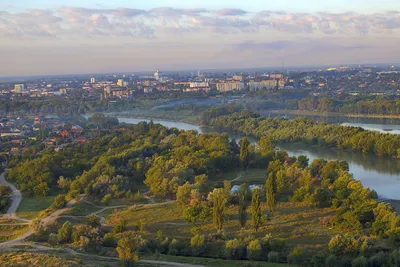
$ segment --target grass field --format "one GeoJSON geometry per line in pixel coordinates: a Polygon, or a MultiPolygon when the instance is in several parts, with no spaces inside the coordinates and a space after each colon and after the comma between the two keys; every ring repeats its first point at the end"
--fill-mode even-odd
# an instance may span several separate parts
{"type": "MultiPolygon", "coordinates": [[[[21,235],[28,230],[29,230],[29,226],[27,225],[13,225],[11,226],[0,226],[0,242],[2,242],[13,239],[18,236],[21,235]]],[[[0,262],[1,264],[1,260],[0,262]]]]}
{"type": "Polygon", "coordinates": [[[40,212],[43,210],[47,209],[52,203],[55,197],[56,196],[40,197],[31,197],[23,196],[23,198],[19,207],[17,211],[17,216],[23,218],[28,219],[32,219],[38,217],[40,212]]]}
{"type": "Polygon", "coordinates": [[[231,183],[234,185],[239,185],[244,183],[251,184],[264,184],[266,180],[266,170],[264,169],[248,169],[247,171],[243,171],[243,169],[238,168],[231,171],[223,173],[224,179],[229,180],[235,180],[235,181],[231,183]],[[241,172],[240,179],[236,180],[235,179],[236,179],[241,172]]]}
{"type": "MultiPolygon", "coordinates": [[[[293,247],[300,245],[306,248],[312,249],[317,248],[326,248],[331,237],[338,233],[320,224],[320,218],[331,216],[335,211],[332,209],[317,209],[311,206],[304,205],[285,202],[278,203],[277,210],[273,215],[272,219],[264,223],[257,233],[251,226],[251,216],[249,213],[246,229],[242,230],[238,222],[237,207],[228,207],[226,213],[226,221],[223,229],[229,234],[236,236],[240,236],[250,234],[260,237],[270,233],[275,237],[285,239],[288,246],[293,247]]],[[[140,220],[146,224],[144,236],[154,237],[157,231],[161,230],[165,236],[181,240],[188,240],[192,237],[191,229],[193,225],[185,223],[182,217],[180,207],[174,203],[169,203],[157,206],[145,206],[126,209],[122,211],[113,213],[107,217],[107,224],[116,224],[121,218],[125,220],[127,227],[134,227],[140,220]]],[[[217,232],[211,220],[203,225],[199,225],[202,233],[206,235],[217,232]]],[[[263,210],[267,210],[264,205],[263,210]]]]}
{"type": "Polygon", "coordinates": [[[227,266],[232,267],[250,267],[248,266],[255,267],[285,267],[296,266],[294,265],[274,263],[263,262],[247,261],[234,261],[218,259],[206,258],[192,257],[172,256],[161,254],[153,254],[151,255],[145,255],[141,257],[141,259],[167,261],[183,263],[203,265],[213,267],[227,266]]]}

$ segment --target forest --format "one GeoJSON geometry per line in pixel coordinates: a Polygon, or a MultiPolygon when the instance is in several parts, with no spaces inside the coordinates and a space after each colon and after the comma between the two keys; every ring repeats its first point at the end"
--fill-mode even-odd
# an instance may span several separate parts
{"type": "Polygon", "coordinates": [[[391,134],[385,134],[377,132],[365,130],[358,127],[353,127],[343,126],[321,122],[316,122],[309,119],[299,118],[292,120],[281,118],[261,118],[260,115],[247,110],[230,114],[226,107],[222,107],[206,111],[203,116],[203,124],[208,126],[235,132],[239,132],[259,138],[266,136],[276,143],[283,142],[305,142],[311,145],[317,145],[335,147],[342,149],[361,151],[367,153],[373,153],[379,156],[388,156],[397,157],[400,152],[400,136],[391,134]]]}

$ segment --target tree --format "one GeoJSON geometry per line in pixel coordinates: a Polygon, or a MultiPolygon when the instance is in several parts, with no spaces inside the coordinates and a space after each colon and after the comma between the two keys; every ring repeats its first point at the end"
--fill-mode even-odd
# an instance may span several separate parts
{"type": "Polygon", "coordinates": [[[304,169],[305,168],[307,167],[309,163],[309,159],[308,157],[304,155],[299,155],[301,156],[298,156],[297,162],[299,163],[300,167],[304,169]]]}
{"type": "Polygon", "coordinates": [[[268,155],[272,150],[273,152],[275,147],[274,145],[270,138],[266,136],[262,136],[259,143],[260,146],[261,154],[263,157],[268,156],[268,155]]]}
{"type": "Polygon", "coordinates": [[[61,195],[61,194],[57,196],[54,200],[50,207],[51,209],[55,210],[63,208],[66,204],[67,202],[65,198],[65,195],[61,195]]]}
{"type": "Polygon", "coordinates": [[[191,188],[192,188],[189,182],[187,182],[181,186],[178,187],[176,195],[176,203],[177,203],[182,207],[183,207],[188,204],[189,204],[191,197],[191,188]]]}
{"type": "Polygon", "coordinates": [[[48,186],[46,182],[43,182],[39,184],[34,188],[34,193],[36,197],[42,197],[47,196],[49,190],[48,186]]]}
{"type": "Polygon", "coordinates": [[[239,221],[242,228],[246,228],[245,227],[247,220],[247,214],[246,210],[248,205],[247,202],[248,187],[246,184],[242,184],[239,190],[239,194],[238,192],[239,198],[239,208],[238,206],[239,221]]]}
{"type": "Polygon", "coordinates": [[[269,175],[266,183],[266,200],[268,208],[271,212],[275,211],[276,202],[275,198],[274,185],[274,178],[273,173],[269,173],[271,174],[269,175]]]}
{"type": "Polygon", "coordinates": [[[196,256],[200,256],[204,253],[205,247],[205,239],[204,235],[197,235],[199,234],[195,235],[191,238],[190,243],[192,250],[193,255],[196,256]]]}
{"type": "Polygon", "coordinates": [[[61,189],[66,192],[70,188],[71,180],[67,178],[64,178],[64,176],[60,176],[57,182],[60,189],[61,189]]]}
{"type": "Polygon", "coordinates": [[[72,224],[68,221],[66,221],[58,231],[57,237],[59,242],[61,243],[65,243],[70,241],[71,240],[72,230],[72,224]]]}
{"type": "Polygon", "coordinates": [[[42,233],[43,229],[43,227],[44,227],[42,222],[41,219],[33,219],[30,225],[31,229],[32,228],[35,235],[40,235],[42,233]]]}
{"type": "Polygon", "coordinates": [[[139,260],[139,257],[137,253],[137,249],[139,248],[142,243],[142,241],[140,237],[130,235],[124,238],[123,238],[118,241],[118,245],[116,249],[117,251],[122,264],[124,267],[128,267],[135,266],[137,261],[139,260]]]}
{"type": "Polygon", "coordinates": [[[240,146],[240,153],[239,157],[241,164],[243,168],[243,169],[247,169],[249,162],[249,147],[250,143],[247,138],[248,137],[244,137],[241,139],[240,146]]]}
{"type": "Polygon", "coordinates": [[[87,216],[87,221],[88,219],[87,225],[93,228],[97,228],[101,226],[100,218],[98,216],[91,214],[87,216]]]}
{"type": "Polygon", "coordinates": [[[227,202],[226,194],[225,193],[224,189],[220,188],[215,188],[212,192],[213,213],[213,222],[217,230],[222,230],[225,218],[224,219],[225,206],[227,202]]]}
{"type": "Polygon", "coordinates": [[[255,229],[257,232],[263,221],[262,216],[261,206],[260,195],[260,188],[255,188],[252,193],[251,211],[252,215],[252,222],[255,229]]]}

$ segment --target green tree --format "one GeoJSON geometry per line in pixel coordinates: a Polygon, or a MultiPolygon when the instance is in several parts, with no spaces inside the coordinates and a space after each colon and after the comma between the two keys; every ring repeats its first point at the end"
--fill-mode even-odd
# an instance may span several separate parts
{"type": "Polygon", "coordinates": [[[42,219],[33,219],[30,225],[31,229],[32,228],[35,235],[39,235],[43,232],[44,228],[43,224],[41,220],[42,219]]]}
{"type": "Polygon", "coordinates": [[[55,210],[63,208],[66,204],[67,202],[65,198],[65,195],[58,195],[54,200],[50,207],[51,209],[55,210]]]}
{"type": "Polygon", "coordinates": [[[59,242],[62,243],[66,243],[70,241],[71,240],[72,230],[72,224],[68,221],[66,221],[58,231],[57,237],[59,242]]]}
{"type": "Polygon", "coordinates": [[[249,162],[249,147],[250,143],[247,138],[248,137],[244,137],[241,139],[240,146],[240,153],[239,157],[241,164],[243,168],[243,169],[247,169],[249,162]]]}
{"type": "Polygon", "coordinates": [[[98,216],[91,214],[87,216],[87,225],[93,228],[97,228],[101,226],[100,218],[98,216]]]}
{"type": "Polygon", "coordinates": [[[178,187],[176,195],[176,203],[183,207],[189,204],[190,203],[192,186],[191,186],[189,182],[186,182],[186,183],[178,187]]]}
{"type": "Polygon", "coordinates": [[[273,173],[270,173],[266,182],[266,200],[269,211],[273,212],[275,209],[276,204],[274,188],[274,177],[273,173]]]}
{"type": "Polygon", "coordinates": [[[118,245],[116,249],[123,267],[130,267],[135,266],[137,262],[139,259],[139,257],[137,253],[137,249],[141,246],[142,242],[141,238],[136,236],[130,235],[128,236],[123,238],[118,241],[118,245]]]}
{"type": "Polygon", "coordinates": [[[196,256],[200,256],[204,253],[205,249],[205,239],[204,235],[197,235],[199,234],[195,235],[191,238],[190,243],[193,255],[196,256]]]}
{"type": "Polygon", "coordinates": [[[260,188],[254,188],[252,194],[251,210],[252,216],[252,222],[255,229],[257,232],[263,221],[262,214],[261,206],[260,193],[260,188]]]}
{"type": "Polygon", "coordinates": [[[220,188],[215,188],[212,192],[213,213],[213,222],[217,230],[222,230],[225,219],[224,217],[227,200],[226,195],[224,189],[220,188]]]}
{"type": "Polygon", "coordinates": [[[247,214],[246,210],[248,205],[247,198],[248,191],[248,187],[246,184],[242,184],[240,188],[238,193],[239,201],[238,211],[239,219],[240,224],[242,228],[245,228],[247,220],[247,214]]]}

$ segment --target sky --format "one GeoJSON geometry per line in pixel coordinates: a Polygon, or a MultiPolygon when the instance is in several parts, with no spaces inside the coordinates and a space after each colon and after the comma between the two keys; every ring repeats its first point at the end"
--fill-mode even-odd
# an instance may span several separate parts
{"type": "Polygon", "coordinates": [[[373,1],[369,0],[286,0],[276,1],[254,0],[184,0],[112,0],[0,0],[0,76],[14,76],[147,71],[158,69],[164,70],[239,68],[250,68],[288,66],[334,66],[344,64],[357,64],[400,63],[400,0],[373,1]]]}

